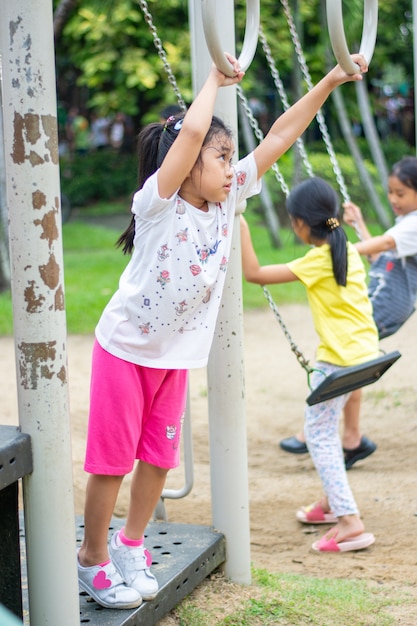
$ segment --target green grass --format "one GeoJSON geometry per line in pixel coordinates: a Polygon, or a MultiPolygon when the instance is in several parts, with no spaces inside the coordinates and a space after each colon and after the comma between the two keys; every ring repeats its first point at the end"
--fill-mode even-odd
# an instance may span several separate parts
{"type": "MultiPolygon", "coordinates": [[[[87,334],[92,333],[104,307],[117,287],[119,278],[128,260],[114,244],[121,232],[82,221],[82,217],[94,218],[101,215],[126,214],[128,203],[124,200],[111,203],[100,203],[79,211],[63,228],[65,296],[68,334],[87,334]]],[[[247,211],[246,217],[249,223],[255,248],[261,264],[284,263],[305,253],[308,247],[296,241],[291,230],[281,229],[282,248],[277,249],[272,246],[270,238],[261,218],[252,211],[247,211]]],[[[276,304],[306,301],[305,288],[298,281],[268,288],[276,304]]],[[[243,304],[245,309],[250,309],[269,306],[260,287],[243,281],[243,304]]],[[[1,293],[0,298],[0,335],[11,335],[13,331],[11,297],[10,293],[1,293]]]]}
{"type": "Polygon", "coordinates": [[[70,222],[64,226],[63,234],[64,248],[64,261],[67,325],[69,334],[79,334],[92,333],[103,309],[118,286],[118,280],[129,259],[114,245],[119,234],[118,231],[97,226],[93,226],[77,222],[70,222]]]}
{"type": "MultiPolygon", "coordinates": [[[[298,242],[295,237],[293,232],[288,229],[281,229],[280,232],[282,247],[277,249],[273,247],[267,230],[261,217],[257,216],[254,212],[246,211],[245,216],[250,227],[251,235],[254,246],[261,265],[286,263],[290,260],[304,255],[308,247],[298,242]]],[[[294,282],[281,285],[270,285],[268,288],[274,300],[277,304],[295,302],[307,302],[305,289],[299,281],[294,282]]],[[[243,303],[245,309],[250,309],[268,306],[267,302],[259,285],[251,284],[243,280],[243,303]]]]}
{"type": "MultiPolygon", "coordinates": [[[[64,267],[65,297],[68,332],[72,334],[85,334],[93,332],[102,310],[117,287],[119,277],[127,262],[127,258],[114,246],[119,232],[102,227],[86,224],[80,221],[71,221],[63,226],[64,267]]],[[[0,335],[12,335],[12,314],[11,293],[0,294],[0,335]]]]}
{"type": "Polygon", "coordinates": [[[298,626],[348,626],[393,626],[398,623],[398,611],[404,611],[403,615],[407,615],[407,606],[415,605],[411,594],[404,588],[400,592],[395,588],[362,580],[325,578],[321,579],[305,576],[285,574],[274,574],[258,569],[253,571],[253,580],[249,593],[242,594],[242,601],[228,608],[227,599],[236,592],[236,586],[223,582],[221,586],[215,578],[184,600],[175,610],[175,615],[181,626],[267,626],[277,625],[298,626]],[[225,598],[223,616],[221,597],[222,593],[225,598]],[[200,603],[204,596],[204,604],[200,603]]]}

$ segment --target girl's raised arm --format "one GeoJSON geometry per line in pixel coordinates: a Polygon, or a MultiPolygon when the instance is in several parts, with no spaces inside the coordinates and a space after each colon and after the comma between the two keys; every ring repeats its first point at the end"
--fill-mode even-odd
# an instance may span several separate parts
{"type": "Polygon", "coordinates": [[[204,140],[211,124],[218,88],[235,84],[241,81],[244,75],[236,59],[230,55],[227,56],[234,69],[235,73],[233,77],[226,76],[213,65],[208,77],[202,88],[191,105],[184,118],[180,133],[169,150],[161,166],[158,176],[158,185],[159,193],[162,198],[168,198],[178,189],[189,174],[199,155],[204,140]]]}
{"type": "MultiPolygon", "coordinates": [[[[338,86],[346,82],[362,80],[362,74],[348,75],[337,65],[310,91],[294,104],[275,121],[265,138],[254,150],[254,154],[257,166],[259,178],[275,163],[280,156],[287,151],[296,140],[305,130],[311,122],[332,91],[338,86]]],[[[367,72],[367,64],[362,55],[352,55],[352,59],[358,64],[362,73],[367,72]]]]}

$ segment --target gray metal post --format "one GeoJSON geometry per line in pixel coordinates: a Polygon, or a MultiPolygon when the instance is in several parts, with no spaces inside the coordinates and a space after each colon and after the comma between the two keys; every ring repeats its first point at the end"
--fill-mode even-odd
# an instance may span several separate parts
{"type": "Polygon", "coordinates": [[[76,540],[70,439],[62,239],[53,35],[52,4],[50,0],[2,0],[0,4],[0,41],[3,69],[3,105],[7,203],[9,208],[12,289],[18,396],[19,422],[23,431],[31,436],[34,470],[23,482],[30,626],[73,626],[79,623],[79,602],[75,550],[76,540]]]}
{"type": "MultiPolygon", "coordinates": [[[[244,398],[243,325],[241,286],[240,236],[238,216],[235,220],[233,248],[229,261],[226,284],[208,368],[210,455],[213,523],[215,528],[225,535],[227,547],[226,576],[236,583],[251,584],[250,559],[250,537],[246,424],[244,398]]],[[[194,92],[199,91],[211,65],[202,27],[200,4],[198,0],[189,0],[193,79],[194,92]]],[[[225,49],[233,54],[235,48],[234,35],[234,4],[232,0],[216,0],[220,41],[226,42],[225,49]]],[[[234,131],[237,146],[237,111],[236,88],[229,87],[220,90],[216,105],[216,112],[234,131]]]]}

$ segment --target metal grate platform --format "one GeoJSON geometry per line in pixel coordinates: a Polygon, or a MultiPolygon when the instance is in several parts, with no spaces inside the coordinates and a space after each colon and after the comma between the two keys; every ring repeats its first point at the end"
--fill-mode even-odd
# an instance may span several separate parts
{"type": "MultiPolygon", "coordinates": [[[[152,570],[159,582],[160,590],[155,600],[144,602],[138,609],[128,610],[103,609],[84,592],[80,592],[80,624],[88,624],[92,626],[153,626],[176,606],[213,571],[226,560],[225,536],[209,527],[165,522],[152,522],[146,527],[145,542],[153,558],[152,570]]],[[[81,543],[83,536],[83,517],[76,517],[77,543],[81,543]]],[[[27,590],[26,570],[24,555],[24,541],[22,541],[22,589],[27,590]]],[[[113,518],[109,531],[109,535],[123,527],[125,520],[113,518]]],[[[25,615],[28,615],[27,596],[24,590],[23,602],[25,615]]],[[[21,524],[21,534],[25,533],[21,524]]]]}

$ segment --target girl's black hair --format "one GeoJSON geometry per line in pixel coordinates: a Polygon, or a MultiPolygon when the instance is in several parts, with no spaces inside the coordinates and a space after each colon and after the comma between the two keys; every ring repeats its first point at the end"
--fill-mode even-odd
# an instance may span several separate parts
{"type": "Polygon", "coordinates": [[[404,185],[412,189],[417,192],[417,158],[412,156],[406,156],[408,157],[403,157],[400,161],[394,164],[390,173],[390,176],[394,176],[398,178],[404,185]]]}
{"type": "Polygon", "coordinates": [[[346,286],[347,280],[347,238],[345,232],[339,224],[339,200],[336,192],[329,184],[319,177],[312,177],[302,182],[293,189],[287,197],[286,206],[291,217],[301,219],[309,226],[312,239],[325,240],[329,243],[331,252],[333,274],[338,285],[346,286]]]}
{"type": "MultiPolygon", "coordinates": [[[[173,143],[177,137],[181,129],[185,113],[179,113],[178,115],[172,116],[167,120],[165,124],[155,123],[150,124],[143,128],[139,134],[137,143],[138,163],[138,189],[140,189],[148,178],[157,171],[173,143]]],[[[116,247],[122,247],[123,254],[129,254],[132,252],[135,232],[135,217],[132,216],[130,223],[126,230],[122,233],[116,243],[116,247]]],[[[219,117],[213,116],[209,129],[203,141],[202,148],[211,141],[212,137],[218,134],[222,134],[229,138],[232,138],[232,132],[219,117]]],[[[197,160],[197,162],[201,161],[201,152],[197,160]]]]}

